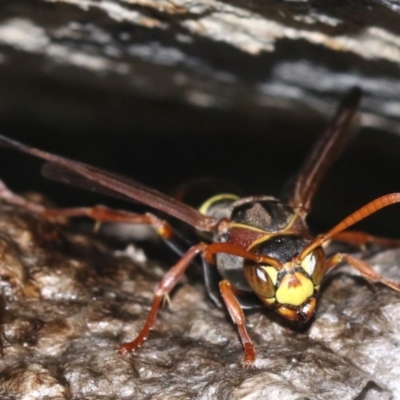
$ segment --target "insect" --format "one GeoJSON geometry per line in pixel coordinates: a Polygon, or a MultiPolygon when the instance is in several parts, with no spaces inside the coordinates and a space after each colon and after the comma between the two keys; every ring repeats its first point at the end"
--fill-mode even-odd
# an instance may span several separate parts
{"type": "Polygon", "coordinates": [[[200,256],[203,262],[205,286],[212,300],[219,306],[225,306],[237,329],[244,351],[242,365],[246,368],[252,367],[256,360],[256,351],[246,329],[244,309],[265,305],[285,319],[299,325],[306,325],[314,316],[319,291],[325,274],[340,263],[346,262],[367,279],[377,281],[399,292],[400,284],[378,274],[364,261],[346,253],[338,253],[328,259],[322,246],[332,239],[359,244],[374,242],[384,245],[399,245],[398,241],[374,237],[362,232],[346,230],[351,226],[383,208],[400,201],[400,193],[393,193],[377,198],[351,214],[326,233],[313,237],[310,233],[305,220],[310,211],[311,202],[324,176],[349,140],[352,122],[358,111],[361,94],[359,88],[353,88],[347,94],[330,124],[312,148],[291,185],[287,196],[282,200],[269,196],[255,196],[242,198],[230,193],[218,194],[206,200],[198,210],[128,178],[20,143],[0,135],[0,144],[45,160],[42,173],[47,177],[113,195],[127,200],[140,202],[194,228],[201,238],[198,243],[190,244],[174,229],[173,225],[152,213],[140,214],[98,206],[87,208],[53,209],[28,201],[12,192],[0,181],[0,197],[7,201],[49,218],[57,216],[71,217],[86,216],[98,222],[119,222],[151,225],[181,257],[156,287],[151,308],[143,327],[134,340],[120,345],[120,351],[125,354],[137,350],[148,337],[155,324],[157,314],[163,300],[176,285],[189,266],[200,256]]]}

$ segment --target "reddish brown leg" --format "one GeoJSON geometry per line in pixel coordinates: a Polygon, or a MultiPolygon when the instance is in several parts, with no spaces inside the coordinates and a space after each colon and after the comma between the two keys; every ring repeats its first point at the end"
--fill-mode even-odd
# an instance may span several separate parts
{"type": "Polygon", "coordinates": [[[245,368],[252,368],[256,359],[256,353],[252,342],[247,332],[245,325],[245,317],[242,309],[239,303],[234,294],[234,289],[229,281],[223,279],[219,284],[221,294],[225,304],[232,319],[235,324],[236,324],[238,331],[244,350],[244,357],[241,365],[245,368]]]}
{"type": "Polygon", "coordinates": [[[162,301],[164,297],[168,295],[178,282],[195,257],[200,253],[204,251],[207,245],[203,243],[201,243],[190,248],[186,253],[166,274],[155,290],[155,295],[149,315],[143,328],[138,335],[133,341],[121,344],[120,351],[124,355],[129,353],[138,349],[148,337],[154,325],[156,317],[162,301]]]}
{"type": "Polygon", "coordinates": [[[106,222],[120,223],[143,224],[150,225],[165,239],[169,239],[173,236],[173,232],[169,225],[155,216],[149,213],[143,215],[120,210],[115,210],[102,206],[70,208],[63,209],[53,208],[48,208],[38,203],[26,200],[25,198],[14,193],[8,189],[4,183],[0,179],[0,197],[10,204],[19,206],[27,210],[41,215],[45,218],[53,218],[62,217],[66,218],[83,217],[87,217],[92,219],[99,223],[106,222]]]}
{"type": "Polygon", "coordinates": [[[380,246],[389,247],[400,247],[400,240],[396,239],[391,239],[382,237],[374,236],[364,232],[358,231],[343,231],[333,236],[332,239],[338,241],[345,242],[354,245],[358,245],[360,246],[368,244],[375,244],[380,246]]]}
{"type": "Polygon", "coordinates": [[[385,278],[379,274],[370,266],[365,262],[348,254],[338,253],[332,257],[328,260],[327,265],[328,269],[333,268],[343,261],[345,261],[358,271],[365,279],[373,281],[377,281],[397,291],[400,291],[400,283],[390,280],[385,278]]]}

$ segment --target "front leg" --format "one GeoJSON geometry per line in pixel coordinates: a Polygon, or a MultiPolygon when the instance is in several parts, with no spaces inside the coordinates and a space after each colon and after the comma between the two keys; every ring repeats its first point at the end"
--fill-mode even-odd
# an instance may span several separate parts
{"type": "Polygon", "coordinates": [[[377,281],[395,290],[400,292],[400,283],[394,281],[386,278],[377,273],[373,268],[364,261],[345,253],[338,253],[332,257],[328,260],[327,265],[328,269],[332,269],[338,265],[343,261],[345,261],[358,271],[366,279],[370,281],[377,281]]]}
{"type": "Polygon", "coordinates": [[[247,369],[252,368],[256,359],[256,352],[253,344],[247,332],[245,324],[246,323],[244,313],[234,293],[234,289],[229,281],[223,279],[219,284],[221,295],[229,313],[238,330],[239,335],[244,349],[244,357],[242,362],[242,366],[247,369]]]}
{"type": "MultiPolygon", "coordinates": [[[[183,256],[166,274],[156,288],[152,305],[144,326],[134,340],[130,342],[124,343],[120,346],[120,353],[127,354],[138,349],[148,337],[155,324],[156,317],[163,299],[168,296],[170,292],[176,285],[196,256],[200,255],[211,264],[214,264],[214,257],[216,253],[224,253],[236,255],[248,258],[257,261],[263,260],[268,257],[251,253],[240,247],[227,243],[213,243],[211,244],[199,243],[188,250],[183,256]]],[[[245,353],[242,364],[244,368],[249,368],[253,366],[256,358],[254,347],[245,328],[245,318],[243,312],[239,303],[235,296],[235,292],[229,281],[224,280],[220,282],[220,289],[222,297],[230,315],[237,326],[244,349],[245,353]]]]}
{"type": "Polygon", "coordinates": [[[121,344],[120,349],[120,353],[125,355],[138,349],[148,337],[155,324],[156,317],[163,299],[167,297],[172,289],[174,288],[193,260],[198,254],[204,251],[207,245],[203,243],[200,243],[190,248],[186,253],[166,274],[159,284],[157,285],[152,305],[144,326],[137,336],[133,341],[121,344]]]}

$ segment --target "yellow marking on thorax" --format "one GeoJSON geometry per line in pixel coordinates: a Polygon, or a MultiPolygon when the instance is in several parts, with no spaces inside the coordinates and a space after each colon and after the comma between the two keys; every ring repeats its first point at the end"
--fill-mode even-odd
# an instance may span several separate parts
{"type": "Polygon", "coordinates": [[[290,273],[284,276],[276,292],[276,300],[281,304],[285,304],[293,306],[298,306],[304,303],[309,297],[313,295],[314,291],[314,286],[311,280],[302,274],[303,273],[296,272],[294,273],[290,273]]]}
{"type": "Polygon", "coordinates": [[[246,229],[258,232],[267,232],[264,230],[247,224],[232,222],[229,225],[229,227],[230,229],[235,228],[239,228],[246,229]]]}
{"type": "Polygon", "coordinates": [[[277,236],[288,235],[293,235],[293,232],[286,232],[278,231],[278,232],[267,234],[252,242],[248,248],[245,250],[249,251],[253,248],[262,243],[272,238],[277,236]]]}
{"type": "Polygon", "coordinates": [[[297,213],[299,212],[295,211],[292,217],[288,223],[283,229],[284,230],[288,230],[294,225],[295,221],[299,218],[301,218],[301,216],[297,213]]]}
{"type": "MultiPolygon", "coordinates": [[[[252,242],[250,246],[247,249],[248,251],[267,240],[277,236],[288,235],[292,235],[296,233],[297,232],[289,231],[290,229],[294,224],[297,218],[301,217],[295,212],[292,217],[288,223],[284,228],[279,231],[271,233],[267,233],[267,234],[252,242]]],[[[254,230],[256,230],[260,232],[266,232],[266,231],[259,229],[255,228],[254,230]]],[[[242,224],[244,225],[242,226],[248,226],[246,225],[242,224]]]]}
{"type": "Polygon", "coordinates": [[[237,200],[240,198],[239,197],[233,194],[219,194],[212,197],[207,200],[200,206],[199,211],[201,214],[206,215],[209,208],[212,204],[220,200],[229,199],[233,200],[237,200]]]}

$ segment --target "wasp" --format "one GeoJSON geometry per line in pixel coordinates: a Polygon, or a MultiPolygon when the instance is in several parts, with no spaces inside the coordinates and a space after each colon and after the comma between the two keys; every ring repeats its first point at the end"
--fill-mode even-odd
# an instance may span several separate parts
{"type": "Polygon", "coordinates": [[[346,262],[368,280],[379,282],[399,292],[400,284],[382,276],[375,271],[363,260],[346,253],[340,253],[327,257],[324,248],[332,239],[362,245],[373,242],[383,245],[399,245],[399,241],[375,237],[363,232],[347,230],[353,225],[385,207],[400,202],[400,193],[391,193],[378,198],[360,208],[345,218],[326,233],[314,237],[310,232],[306,222],[313,198],[324,176],[345,147],[351,136],[353,122],[358,112],[361,95],[360,89],[352,88],[342,101],[330,124],[313,146],[282,200],[269,196],[253,196],[241,198],[236,193],[218,193],[207,199],[198,210],[173,197],[170,197],[129,178],[23,144],[1,135],[0,144],[45,160],[43,171],[45,177],[109,194],[130,201],[140,202],[169,217],[171,222],[161,218],[154,213],[139,214],[100,206],[62,209],[50,208],[27,200],[11,191],[0,180],[0,198],[48,218],[63,216],[68,218],[86,216],[98,222],[116,222],[148,225],[154,228],[167,244],[180,255],[179,261],[172,266],[155,289],[153,302],[143,327],[134,340],[120,345],[120,352],[126,355],[140,348],[154,327],[158,312],[163,301],[177,284],[190,265],[196,263],[199,255],[202,261],[205,285],[211,298],[217,306],[225,306],[236,327],[244,350],[243,367],[251,368],[257,359],[255,348],[247,331],[244,310],[264,305],[292,323],[305,327],[315,314],[318,296],[325,274],[341,263],[346,262]],[[177,220],[193,228],[198,242],[190,243],[173,225],[177,220]]]}

